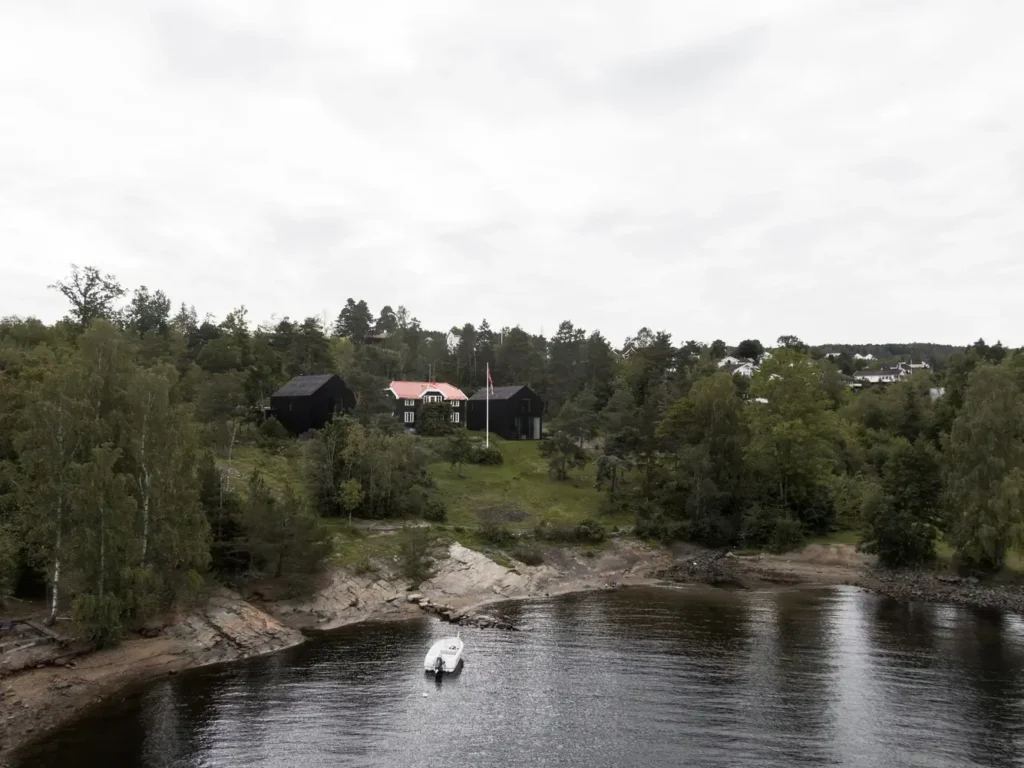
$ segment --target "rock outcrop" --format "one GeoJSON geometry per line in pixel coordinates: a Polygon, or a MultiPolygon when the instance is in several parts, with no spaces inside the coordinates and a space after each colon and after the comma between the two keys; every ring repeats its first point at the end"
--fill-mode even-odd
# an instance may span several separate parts
{"type": "Polygon", "coordinates": [[[609,549],[590,558],[578,552],[555,548],[545,553],[545,565],[532,566],[516,563],[513,568],[502,565],[480,552],[453,542],[435,565],[434,575],[411,591],[405,580],[371,575],[357,576],[340,569],[333,572],[327,584],[310,599],[266,604],[266,608],[287,625],[307,630],[327,630],[369,619],[381,620],[409,618],[424,609],[441,619],[457,623],[496,626],[500,623],[495,617],[480,616],[477,609],[486,604],[507,599],[521,599],[561,593],[605,588],[610,583],[631,577],[643,579],[654,565],[669,563],[667,554],[652,551],[635,542],[615,540],[609,549]]]}
{"type": "Polygon", "coordinates": [[[117,694],[125,688],[152,678],[210,664],[234,661],[282,650],[303,643],[304,635],[242,600],[238,595],[221,589],[195,610],[143,627],[141,635],[129,638],[117,647],[96,651],[81,643],[56,642],[46,645],[51,656],[34,658],[32,668],[8,669],[6,675],[0,674],[0,767],[9,752],[21,744],[66,721],[97,701],[117,694]]]}

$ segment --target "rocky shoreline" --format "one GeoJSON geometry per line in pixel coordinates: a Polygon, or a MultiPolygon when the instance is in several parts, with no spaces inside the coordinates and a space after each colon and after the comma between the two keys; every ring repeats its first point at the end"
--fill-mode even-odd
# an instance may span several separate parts
{"type": "Polygon", "coordinates": [[[238,595],[221,589],[207,599],[201,608],[184,615],[168,617],[165,625],[148,625],[140,634],[111,649],[95,650],[81,643],[55,641],[47,646],[33,646],[27,654],[6,653],[0,679],[0,767],[15,749],[62,724],[94,704],[124,692],[150,679],[198,667],[240,660],[283,650],[303,643],[303,635],[243,601],[238,595]]]}
{"type": "Polygon", "coordinates": [[[671,583],[691,583],[748,588],[770,585],[844,584],[861,588],[876,594],[902,601],[942,603],[1024,614],[1024,587],[1013,585],[993,585],[980,582],[976,579],[935,572],[891,570],[876,567],[871,559],[856,554],[851,546],[834,545],[816,552],[812,550],[799,557],[757,555],[737,556],[727,551],[702,552],[686,557],[655,573],[657,577],[671,583]]]}
{"type": "Polygon", "coordinates": [[[257,593],[246,599],[221,589],[200,607],[149,626],[117,648],[95,651],[76,643],[56,643],[48,649],[30,648],[20,660],[5,653],[0,662],[0,768],[15,749],[65,723],[93,705],[160,676],[280,651],[304,642],[304,633],[324,632],[357,622],[411,619],[425,614],[450,623],[513,631],[517,628],[485,612],[493,603],[636,585],[695,583],[738,588],[764,588],[769,586],[848,584],[899,600],[952,603],[1024,614],[1024,587],[988,586],[974,580],[927,572],[893,572],[876,569],[872,560],[846,545],[812,546],[788,556],[743,555],[682,546],[671,552],[616,538],[608,550],[595,554],[553,548],[545,553],[545,565],[505,567],[478,552],[453,543],[431,578],[411,590],[406,582],[390,575],[356,574],[338,568],[325,576],[325,583],[312,597],[302,600],[271,600],[257,593]]]}
{"type": "Polygon", "coordinates": [[[64,724],[98,702],[113,698],[155,678],[209,665],[237,661],[290,648],[304,642],[304,632],[324,632],[357,622],[411,619],[426,614],[449,622],[510,631],[514,627],[481,611],[487,604],[605,588],[613,579],[642,584],[649,570],[669,564],[670,555],[633,542],[615,541],[610,549],[590,558],[579,552],[551,550],[544,566],[505,568],[481,553],[453,543],[432,577],[411,594],[406,583],[389,575],[355,574],[337,568],[326,576],[324,586],[309,599],[297,601],[270,601],[257,594],[248,599],[221,589],[197,609],[142,628],[139,634],[115,648],[95,651],[80,643],[57,643],[17,659],[5,655],[0,670],[0,768],[16,749],[64,724]]]}

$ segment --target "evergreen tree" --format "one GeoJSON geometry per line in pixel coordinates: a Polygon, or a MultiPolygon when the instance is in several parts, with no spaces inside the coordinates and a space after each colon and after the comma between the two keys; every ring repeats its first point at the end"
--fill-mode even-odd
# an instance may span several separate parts
{"type": "Polygon", "coordinates": [[[357,343],[362,343],[371,332],[375,322],[374,318],[365,301],[356,302],[350,297],[336,320],[333,332],[334,336],[342,338],[348,338],[357,343]]]}

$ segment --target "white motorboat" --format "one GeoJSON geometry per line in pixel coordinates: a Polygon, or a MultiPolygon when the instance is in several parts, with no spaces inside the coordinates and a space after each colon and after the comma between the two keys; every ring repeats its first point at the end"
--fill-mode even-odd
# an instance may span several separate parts
{"type": "Polygon", "coordinates": [[[433,672],[436,676],[457,671],[463,663],[463,657],[464,643],[459,636],[443,638],[434,643],[427,653],[424,662],[425,672],[433,672]]]}

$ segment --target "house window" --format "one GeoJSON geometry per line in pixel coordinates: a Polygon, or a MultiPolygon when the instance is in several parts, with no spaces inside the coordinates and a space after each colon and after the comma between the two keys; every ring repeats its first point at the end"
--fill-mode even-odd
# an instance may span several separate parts
{"type": "Polygon", "coordinates": [[[413,423],[416,415],[412,412],[404,412],[404,423],[409,424],[413,423]]]}
{"type": "Polygon", "coordinates": [[[411,399],[406,399],[405,402],[405,406],[408,407],[414,407],[415,405],[415,401],[411,399]]]}
{"type": "Polygon", "coordinates": [[[427,402],[439,402],[442,400],[442,396],[437,394],[433,394],[429,395],[425,395],[423,399],[427,402]]]}
{"type": "Polygon", "coordinates": [[[458,424],[460,421],[460,415],[457,411],[452,414],[452,423],[458,424]]]}

